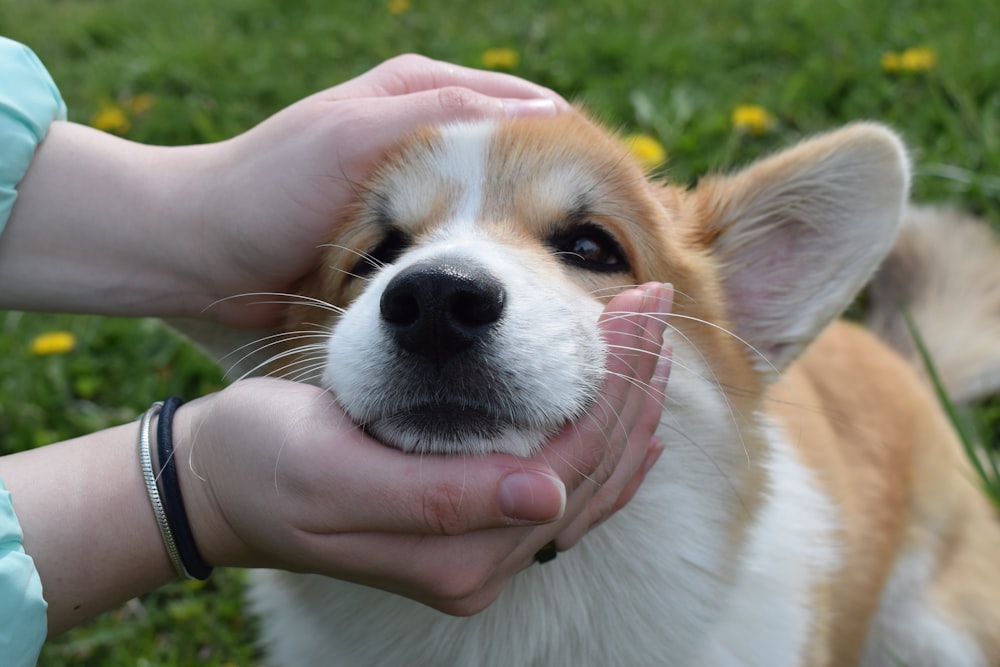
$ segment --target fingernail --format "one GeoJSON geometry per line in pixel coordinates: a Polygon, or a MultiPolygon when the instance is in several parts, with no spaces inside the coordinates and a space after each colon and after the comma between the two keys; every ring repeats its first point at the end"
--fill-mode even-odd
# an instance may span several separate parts
{"type": "Polygon", "coordinates": [[[658,300],[655,295],[656,285],[653,283],[647,283],[641,287],[642,299],[640,303],[638,311],[642,318],[637,320],[636,324],[639,325],[637,335],[643,336],[654,327],[657,316],[653,309],[658,300]]]}
{"type": "Polygon", "coordinates": [[[566,490],[562,480],[551,475],[539,472],[524,471],[511,473],[501,480],[499,491],[500,512],[514,525],[525,525],[551,522],[562,517],[566,503],[566,490]]]}
{"type": "Polygon", "coordinates": [[[641,467],[642,474],[644,475],[649,472],[659,459],[665,449],[665,447],[662,442],[658,438],[654,436],[652,445],[641,467]]]}
{"type": "Polygon", "coordinates": [[[536,98],[528,99],[511,98],[502,100],[503,108],[505,114],[512,117],[529,116],[538,116],[547,117],[556,115],[557,111],[557,106],[553,100],[545,98],[536,98]]]}
{"type": "Polygon", "coordinates": [[[672,346],[668,343],[664,343],[659,356],[652,378],[654,383],[665,388],[669,378],[672,366],[672,346]]]}
{"type": "Polygon", "coordinates": [[[669,315],[673,305],[674,290],[672,284],[668,283],[661,284],[662,292],[661,290],[658,306],[659,313],[665,318],[669,315]]]}
{"type": "MultiPolygon", "coordinates": [[[[655,321],[655,331],[662,348],[660,352],[660,362],[662,365],[664,358],[664,351],[667,347],[666,338],[669,318],[673,303],[673,286],[668,283],[657,284],[655,289],[656,297],[655,311],[651,316],[655,321]]],[[[657,371],[661,370],[658,365],[657,371]]]]}

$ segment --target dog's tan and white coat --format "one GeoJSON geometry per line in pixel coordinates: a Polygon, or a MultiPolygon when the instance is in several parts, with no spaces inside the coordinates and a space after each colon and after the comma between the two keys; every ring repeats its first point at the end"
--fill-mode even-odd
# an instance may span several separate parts
{"type": "Polygon", "coordinates": [[[342,220],[321,265],[302,293],[346,310],[340,316],[301,304],[290,308],[288,331],[309,331],[312,323],[333,327],[320,346],[301,350],[302,367],[322,361],[322,378],[354,420],[386,442],[412,452],[532,452],[597,398],[606,350],[595,325],[603,302],[622,288],[650,281],[671,282],[677,292],[668,335],[675,358],[659,435],[668,448],[631,503],[554,562],[521,572],[491,607],[470,618],[453,618],[388,593],[320,577],[271,572],[255,575],[251,601],[263,620],[264,642],[273,665],[623,665],[1000,665],[1000,528],[931,392],[912,367],[860,327],[835,321],[891,250],[905,210],[909,175],[908,159],[896,135],[877,125],[859,124],[809,141],[730,176],[705,179],[691,191],[650,182],[614,138],[580,114],[455,125],[421,131],[387,155],[342,220]]]}

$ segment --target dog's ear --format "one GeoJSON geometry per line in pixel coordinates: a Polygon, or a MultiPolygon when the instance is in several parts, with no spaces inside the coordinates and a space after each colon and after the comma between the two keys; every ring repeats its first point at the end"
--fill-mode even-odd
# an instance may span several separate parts
{"type": "Polygon", "coordinates": [[[908,192],[909,166],[904,146],[895,134],[878,124],[861,123],[804,142],[788,150],[753,164],[733,176],[710,179],[699,185],[694,194],[707,244],[719,263],[732,326],[761,354],[756,365],[763,371],[784,369],[851,301],[892,247],[908,192]]]}

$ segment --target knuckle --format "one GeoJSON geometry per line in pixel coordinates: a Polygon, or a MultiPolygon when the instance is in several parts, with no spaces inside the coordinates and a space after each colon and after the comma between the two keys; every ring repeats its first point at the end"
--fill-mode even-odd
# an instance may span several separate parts
{"type": "Polygon", "coordinates": [[[494,602],[504,586],[488,586],[486,581],[470,579],[468,583],[478,583],[475,587],[469,587],[460,595],[443,598],[436,606],[441,611],[453,616],[466,617],[474,615],[484,610],[494,602]]]}
{"type": "Polygon", "coordinates": [[[601,523],[613,514],[615,505],[619,494],[615,492],[606,486],[604,486],[596,493],[587,509],[586,514],[587,530],[601,523]]]}
{"type": "Polygon", "coordinates": [[[432,532],[440,535],[453,536],[467,532],[468,526],[463,513],[463,502],[465,494],[464,486],[449,484],[439,484],[424,492],[422,506],[423,520],[432,532]]]}
{"type": "Polygon", "coordinates": [[[438,89],[438,100],[441,107],[445,110],[452,113],[459,114],[467,113],[476,109],[482,106],[480,98],[476,93],[466,88],[455,86],[447,86],[438,89]]]}
{"type": "Polygon", "coordinates": [[[597,484],[603,488],[606,483],[610,480],[623,460],[623,452],[611,452],[606,449],[594,469],[593,478],[597,484]]]}
{"type": "Polygon", "coordinates": [[[617,457],[612,450],[612,444],[606,434],[598,432],[593,434],[590,442],[585,441],[585,446],[580,452],[577,468],[583,473],[585,478],[599,485],[608,479],[614,470],[617,457]]]}
{"type": "Polygon", "coordinates": [[[393,57],[383,62],[378,68],[399,68],[403,69],[420,68],[426,67],[431,61],[428,57],[413,53],[404,53],[393,57]]]}
{"type": "Polygon", "coordinates": [[[461,617],[469,617],[479,613],[484,610],[494,601],[496,596],[489,597],[481,596],[476,598],[472,599],[446,603],[441,606],[439,610],[452,616],[461,617]]]}
{"type": "Polygon", "coordinates": [[[442,604],[457,608],[467,605],[480,594],[488,581],[491,573],[481,566],[471,565],[465,565],[458,568],[453,568],[442,576],[435,584],[433,591],[437,599],[441,600],[442,604]]]}

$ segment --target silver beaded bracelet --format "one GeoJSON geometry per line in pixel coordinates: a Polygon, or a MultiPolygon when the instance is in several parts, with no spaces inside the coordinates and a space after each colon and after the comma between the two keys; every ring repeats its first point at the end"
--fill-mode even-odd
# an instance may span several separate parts
{"type": "Polygon", "coordinates": [[[163,402],[156,402],[142,415],[139,429],[138,446],[142,471],[150,502],[171,562],[179,577],[183,579],[188,579],[192,578],[187,572],[180,557],[160,496],[155,473],[153,468],[151,454],[149,429],[153,418],[159,413],[163,402]]]}

